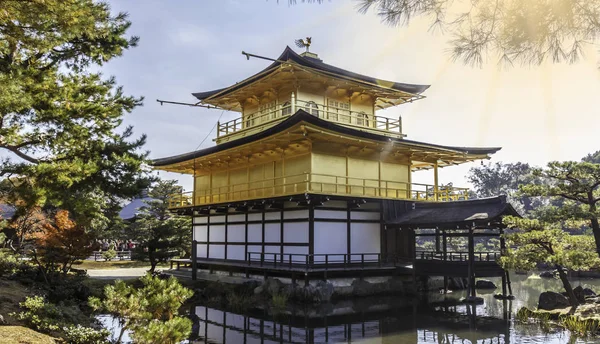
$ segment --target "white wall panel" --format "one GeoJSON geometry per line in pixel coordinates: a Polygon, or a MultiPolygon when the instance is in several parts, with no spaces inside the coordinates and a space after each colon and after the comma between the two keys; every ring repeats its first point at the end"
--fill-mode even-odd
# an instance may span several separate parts
{"type": "Polygon", "coordinates": [[[267,223],[269,224],[265,224],[265,242],[281,242],[281,234],[280,227],[281,229],[281,224],[277,223],[267,223]]]}
{"type": "Polygon", "coordinates": [[[207,227],[205,226],[200,226],[196,225],[195,227],[194,225],[194,236],[193,240],[195,240],[201,242],[206,242],[207,240],[207,227]]]}
{"type": "Polygon", "coordinates": [[[351,223],[351,253],[380,253],[381,249],[380,234],[380,223],[351,223]]]}
{"type": "Polygon", "coordinates": [[[209,256],[209,258],[220,259],[224,259],[225,257],[225,245],[210,245],[209,256]]]}
{"type": "Polygon", "coordinates": [[[308,218],[309,216],[309,210],[305,209],[303,210],[285,210],[284,213],[284,219],[291,219],[304,218],[308,218]]]}
{"type": "Polygon", "coordinates": [[[291,223],[284,223],[284,242],[308,243],[308,226],[309,228],[308,222],[295,222],[291,223]]]}
{"type": "Polygon", "coordinates": [[[211,225],[210,228],[209,238],[210,242],[221,241],[225,241],[225,226],[223,225],[211,225]]]}
{"type": "Polygon", "coordinates": [[[378,212],[351,212],[351,219],[364,220],[370,220],[379,221],[380,219],[380,213],[378,212]]]}
{"type": "Polygon", "coordinates": [[[245,260],[245,245],[228,245],[227,248],[227,259],[238,260],[245,260]]]}
{"type": "Polygon", "coordinates": [[[228,231],[227,240],[229,242],[244,242],[245,240],[245,225],[228,225],[227,230],[228,231]]]}
{"type": "Polygon", "coordinates": [[[281,212],[277,211],[278,212],[266,212],[265,215],[265,219],[268,220],[279,220],[281,217],[281,212]]]}
{"type": "MultiPolygon", "coordinates": [[[[265,246],[265,253],[280,253],[280,246],[265,246]]],[[[267,259],[271,260],[273,259],[273,255],[267,255],[265,256],[265,260],[267,259]]],[[[279,260],[280,259],[280,255],[277,255],[277,259],[279,260]]]]}
{"type": "Polygon", "coordinates": [[[336,211],[334,210],[320,210],[316,209],[314,214],[315,218],[339,219],[346,219],[347,217],[347,211],[345,210],[336,211]]]}
{"type": "Polygon", "coordinates": [[[245,221],[245,214],[237,214],[233,215],[228,215],[228,222],[241,222],[245,221]]]}
{"type": "MultiPolygon", "coordinates": [[[[292,262],[299,263],[305,263],[305,257],[304,255],[308,254],[308,247],[307,247],[306,247],[284,246],[284,253],[293,254],[299,254],[295,256],[292,256],[292,262]]],[[[285,255],[284,256],[284,260],[288,262],[289,262],[289,256],[285,255]]]]}
{"type": "Polygon", "coordinates": [[[248,241],[251,242],[262,242],[262,225],[260,224],[249,224],[248,227],[248,241]]]}
{"type": "Polygon", "coordinates": [[[197,257],[200,258],[207,258],[207,245],[205,244],[198,244],[197,247],[197,257]]]}
{"type": "Polygon", "coordinates": [[[210,216],[210,223],[221,223],[225,222],[225,215],[214,215],[210,216]]]}
{"type": "Polygon", "coordinates": [[[204,224],[208,222],[208,217],[194,217],[193,219],[193,223],[196,224],[204,224]]]}
{"type": "MultiPolygon", "coordinates": [[[[347,253],[347,223],[315,222],[315,244],[314,250],[315,254],[343,254],[347,253]]],[[[341,256],[335,258],[344,259],[341,256]]]]}
{"type": "Polygon", "coordinates": [[[249,214],[248,215],[248,220],[251,221],[261,221],[262,219],[262,213],[251,213],[249,214]]]}

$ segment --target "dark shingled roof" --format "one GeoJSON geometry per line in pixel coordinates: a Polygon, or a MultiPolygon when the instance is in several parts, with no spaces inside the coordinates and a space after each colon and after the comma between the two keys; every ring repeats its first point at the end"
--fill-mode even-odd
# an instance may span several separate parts
{"type": "Polygon", "coordinates": [[[351,128],[333,123],[310,114],[301,109],[293,115],[282,121],[276,125],[260,132],[204,149],[173,156],[153,160],[152,165],[158,167],[186,161],[240,146],[251,142],[265,138],[290,128],[296,124],[303,121],[307,123],[315,125],[325,129],[352,136],[384,142],[394,142],[419,145],[437,149],[449,150],[463,153],[478,154],[492,154],[500,150],[500,147],[484,148],[444,146],[403,139],[395,138],[351,128]]]}
{"type": "Polygon", "coordinates": [[[508,203],[505,195],[495,197],[460,201],[442,202],[415,202],[414,207],[394,218],[390,218],[386,220],[386,224],[395,227],[409,227],[413,228],[417,227],[456,226],[475,223],[485,223],[500,219],[503,216],[520,216],[516,210],[508,203]]]}
{"type": "Polygon", "coordinates": [[[413,94],[420,94],[430,87],[429,85],[422,85],[392,82],[379,79],[359,74],[349,71],[324,63],[318,59],[300,55],[295,52],[288,46],[278,58],[276,61],[258,73],[247,79],[232,86],[211,91],[192,93],[198,100],[204,100],[216,95],[224,95],[230,93],[259,79],[267,72],[272,71],[282,64],[280,61],[286,61],[291,60],[302,66],[312,68],[327,73],[336,75],[345,78],[349,78],[372,85],[377,85],[387,87],[399,91],[407,92],[413,94]]]}

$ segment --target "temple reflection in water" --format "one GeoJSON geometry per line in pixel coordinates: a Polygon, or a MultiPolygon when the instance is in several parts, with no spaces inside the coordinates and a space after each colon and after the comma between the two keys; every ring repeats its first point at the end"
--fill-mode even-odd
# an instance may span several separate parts
{"type": "Polygon", "coordinates": [[[245,344],[262,343],[336,343],[359,342],[388,344],[395,343],[510,343],[508,318],[475,317],[472,306],[435,307],[422,311],[415,306],[389,309],[382,305],[380,311],[370,312],[355,312],[350,308],[324,311],[329,315],[320,316],[317,312],[299,315],[303,312],[282,315],[274,318],[265,311],[256,311],[243,315],[202,306],[195,307],[194,312],[197,317],[194,325],[191,343],[245,344]]]}

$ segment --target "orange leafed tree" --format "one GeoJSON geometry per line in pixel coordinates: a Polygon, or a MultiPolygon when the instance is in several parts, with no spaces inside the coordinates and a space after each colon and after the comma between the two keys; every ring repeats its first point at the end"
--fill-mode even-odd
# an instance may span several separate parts
{"type": "Polygon", "coordinates": [[[28,206],[21,204],[24,202],[19,202],[17,205],[17,209],[16,216],[11,219],[5,231],[9,240],[9,247],[16,253],[20,253],[24,248],[26,242],[33,237],[34,233],[42,231],[47,223],[47,219],[45,214],[39,206],[28,206]]]}
{"type": "Polygon", "coordinates": [[[91,244],[92,238],[90,234],[86,233],[85,229],[70,219],[68,210],[59,210],[55,215],[53,221],[44,224],[42,231],[33,234],[35,241],[33,255],[34,259],[40,268],[46,280],[49,273],[59,271],[64,274],[68,273],[75,261],[89,257],[93,251],[91,244]]]}

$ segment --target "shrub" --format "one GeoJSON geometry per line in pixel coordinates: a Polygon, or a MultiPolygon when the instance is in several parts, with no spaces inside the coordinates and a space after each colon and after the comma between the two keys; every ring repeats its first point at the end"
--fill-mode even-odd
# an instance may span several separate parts
{"type": "Polygon", "coordinates": [[[177,315],[182,304],[193,295],[192,291],[184,287],[173,277],[165,279],[147,274],[139,280],[143,283],[141,288],[137,288],[117,279],[114,285],[105,286],[104,299],[91,297],[89,301],[90,306],[96,310],[101,310],[113,314],[121,320],[122,328],[116,343],[119,343],[125,331],[130,329],[132,337],[136,343],[159,343],[172,344],[179,343],[190,335],[192,325],[190,320],[177,315]]]}
{"type": "Polygon", "coordinates": [[[55,305],[46,302],[46,300],[41,296],[34,296],[32,297],[26,297],[25,301],[18,304],[23,310],[22,312],[10,314],[17,319],[25,322],[27,326],[39,331],[46,332],[60,331],[62,325],[60,322],[61,315],[58,309],[55,305]]]}
{"type": "Polygon", "coordinates": [[[18,271],[20,265],[15,254],[11,250],[7,249],[0,249],[0,276],[10,275],[18,271]]]}
{"type": "Polygon", "coordinates": [[[47,302],[45,298],[41,296],[34,296],[32,297],[26,297],[25,301],[19,304],[22,310],[21,312],[9,314],[18,320],[22,321],[29,327],[41,332],[56,334],[63,336],[67,339],[67,343],[80,344],[101,344],[106,343],[106,339],[109,334],[107,330],[97,330],[79,325],[82,321],[90,320],[84,316],[76,305],[66,305],[62,302],[58,305],[47,302]],[[74,326],[76,322],[78,325],[74,326]]]}
{"type": "Polygon", "coordinates": [[[102,329],[98,330],[91,328],[79,325],[75,326],[64,327],[64,336],[67,343],[72,344],[102,344],[109,343],[108,339],[107,339],[110,335],[110,331],[106,329],[102,329]]]}
{"type": "Polygon", "coordinates": [[[115,258],[117,257],[117,253],[114,249],[110,249],[102,253],[102,258],[106,260],[106,261],[110,261],[115,258]]]}
{"type": "Polygon", "coordinates": [[[282,310],[286,308],[288,300],[288,296],[281,294],[275,294],[273,295],[272,296],[272,304],[275,309],[282,310]]]}

